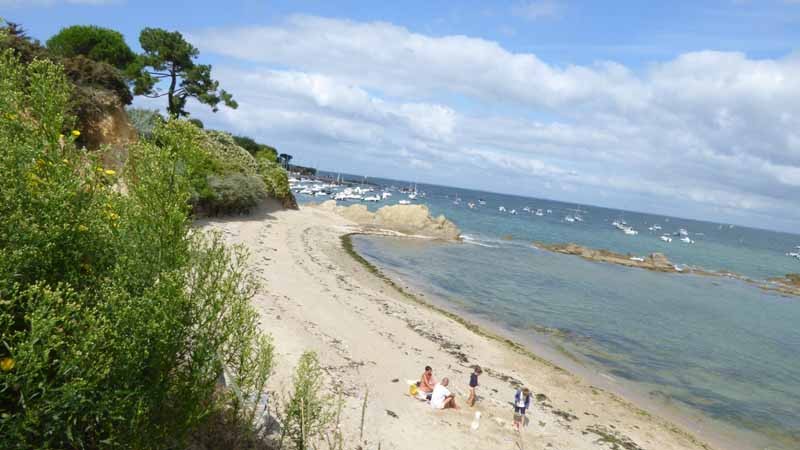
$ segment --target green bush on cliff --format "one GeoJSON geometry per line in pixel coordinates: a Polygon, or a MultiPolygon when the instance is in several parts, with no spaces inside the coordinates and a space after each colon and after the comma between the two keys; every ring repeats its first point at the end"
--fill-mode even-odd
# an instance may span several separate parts
{"type": "Polygon", "coordinates": [[[88,25],[76,25],[64,28],[46,42],[47,49],[54,55],[65,58],[70,58],[78,56],[83,56],[94,61],[106,63],[118,69],[123,71],[135,60],[136,56],[125,41],[121,33],[110,29],[88,25]]]}
{"type": "Polygon", "coordinates": [[[243,148],[237,145],[232,135],[226,132],[213,130],[209,130],[205,132],[208,137],[211,152],[224,164],[226,172],[237,172],[249,174],[255,174],[257,170],[257,166],[255,158],[243,148]]]}
{"type": "Polygon", "coordinates": [[[247,258],[242,250],[228,251],[220,237],[190,230],[188,201],[197,176],[206,166],[191,163],[207,158],[198,142],[198,130],[175,121],[156,127],[153,140],[133,145],[123,174],[100,166],[100,162],[74,145],[77,134],[67,113],[71,87],[62,69],[48,60],[22,64],[8,51],[0,53],[0,219],[0,433],[4,448],[184,448],[187,440],[211,416],[234,411],[244,422],[253,418],[251,402],[262,391],[273,364],[270,341],[258,332],[258,315],[249,304],[257,285],[242,265],[247,258]],[[216,393],[215,384],[224,366],[245,397],[216,393]],[[127,195],[114,186],[123,178],[127,195]]]}
{"type": "Polygon", "coordinates": [[[268,145],[259,143],[250,137],[242,136],[233,136],[234,141],[241,147],[248,151],[250,153],[255,156],[260,153],[262,153],[275,162],[277,162],[277,157],[278,153],[276,149],[268,145]]]}
{"type": "Polygon", "coordinates": [[[296,207],[296,201],[290,189],[287,172],[277,163],[272,159],[269,153],[260,153],[256,154],[256,159],[258,166],[258,173],[263,179],[270,197],[280,200],[285,207],[296,207]]]}
{"type": "Polygon", "coordinates": [[[214,194],[205,200],[201,206],[204,210],[213,215],[237,213],[241,214],[248,213],[267,197],[266,187],[263,180],[258,176],[239,173],[233,173],[225,176],[210,176],[208,180],[210,191],[214,194]]]}

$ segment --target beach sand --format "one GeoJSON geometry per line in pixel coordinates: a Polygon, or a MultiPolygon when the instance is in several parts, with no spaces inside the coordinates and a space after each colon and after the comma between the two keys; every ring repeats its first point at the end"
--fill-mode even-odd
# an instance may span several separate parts
{"type": "Polygon", "coordinates": [[[483,333],[473,331],[463,323],[413,300],[350,256],[343,247],[340,237],[359,228],[331,211],[303,206],[300,210],[265,209],[252,216],[204,221],[204,227],[221,230],[229,243],[243,244],[250,250],[251,268],[263,284],[253,303],[261,314],[263,329],[273,336],[277,352],[277,369],[270,381],[270,392],[289,392],[294,365],[306,349],[318,352],[329,385],[341,384],[346,392],[342,424],[348,448],[387,449],[601,449],[605,448],[663,450],[712,448],[697,438],[653,414],[647,413],[616,395],[594,387],[584,380],[542,359],[483,333]],[[417,380],[426,364],[433,367],[436,380],[449,377],[461,409],[439,411],[409,396],[407,380],[417,380]],[[514,385],[520,382],[548,400],[532,402],[528,425],[518,434],[512,429],[514,385]],[[474,408],[466,406],[467,384],[474,363],[485,369],[478,390],[479,401],[474,408]],[[363,437],[359,443],[361,408],[366,392],[368,396],[363,437]],[[480,426],[475,432],[471,428],[476,410],[481,412],[480,426]]]}

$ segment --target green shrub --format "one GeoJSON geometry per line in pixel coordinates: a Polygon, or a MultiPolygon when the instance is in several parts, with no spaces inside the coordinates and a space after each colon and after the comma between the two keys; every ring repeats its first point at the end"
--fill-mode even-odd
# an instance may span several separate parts
{"type": "Polygon", "coordinates": [[[76,148],[67,111],[71,87],[62,69],[50,62],[38,60],[24,66],[9,52],[0,53],[0,206],[0,431],[4,448],[181,448],[195,430],[223,410],[251,419],[247,404],[262,391],[272,366],[272,345],[258,330],[258,316],[249,303],[257,285],[242,266],[248,257],[241,249],[227,250],[220,236],[191,231],[188,205],[197,171],[191,162],[208,159],[198,142],[197,128],[170,122],[155,128],[153,142],[141,142],[129,148],[130,158],[123,174],[102,168],[92,156],[76,148]],[[215,396],[215,384],[223,367],[228,368],[244,397],[215,396]],[[124,178],[127,194],[122,196],[115,187],[119,177],[124,178]]]}
{"type": "Polygon", "coordinates": [[[125,110],[132,125],[137,131],[140,138],[146,139],[151,138],[156,127],[164,122],[164,119],[158,111],[139,108],[129,108],[125,110]]]}
{"type": "Polygon", "coordinates": [[[258,153],[256,159],[258,166],[258,173],[263,179],[266,186],[268,195],[282,202],[283,206],[287,208],[297,208],[297,203],[291,191],[288,179],[288,173],[277,163],[273,161],[268,153],[258,153]]]}
{"type": "Polygon", "coordinates": [[[249,137],[243,136],[232,136],[237,145],[238,145],[246,150],[254,156],[256,156],[261,153],[267,154],[273,162],[277,162],[277,157],[278,153],[276,149],[268,145],[259,143],[249,137]]]}
{"type": "Polygon", "coordinates": [[[94,61],[82,55],[62,59],[61,62],[68,77],[76,86],[87,88],[103,89],[113,93],[119,100],[122,105],[127,105],[131,104],[133,97],[128,86],[127,82],[121,72],[107,63],[94,61]]]}
{"type": "Polygon", "coordinates": [[[312,440],[324,434],[335,417],[336,413],[334,401],[331,396],[323,393],[325,389],[323,384],[322,371],[316,354],[312,352],[305,352],[301,357],[295,370],[293,381],[293,391],[284,409],[281,421],[282,430],[281,443],[285,439],[289,439],[296,450],[305,450],[311,447],[312,440]]]}
{"type": "Polygon", "coordinates": [[[240,173],[233,173],[222,176],[210,176],[208,182],[209,189],[214,194],[209,198],[203,199],[200,205],[201,209],[211,215],[215,215],[235,213],[248,213],[268,196],[263,179],[255,175],[247,175],[240,173]]]}
{"type": "Polygon", "coordinates": [[[125,70],[137,57],[126,43],[121,33],[110,29],[94,26],[75,25],[63,29],[48,40],[46,44],[47,48],[53,55],[68,58],[79,56],[84,56],[92,60],[106,63],[120,70],[125,70]]]}
{"type": "Polygon", "coordinates": [[[225,166],[225,170],[231,172],[237,172],[249,174],[255,174],[257,170],[257,163],[253,156],[235,142],[233,136],[229,133],[209,129],[206,133],[209,139],[211,150],[215,155],[225,166]]]}
{"type": "Polygon", "coordinates": [[[46,48],[40,44],[38,40],[33,39],[29,37],[24,29],[19,24],[8,22],[4,22],[0,17],[0,50],[1,51],[12,49],[17,57],[24,63],[29,63],[38,58],[46,58],[48,55],[46,48]]]}

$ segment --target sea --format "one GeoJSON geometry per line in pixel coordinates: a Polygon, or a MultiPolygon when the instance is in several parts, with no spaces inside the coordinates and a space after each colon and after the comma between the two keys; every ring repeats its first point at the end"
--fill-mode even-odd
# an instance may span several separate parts
{"type": "MultiPolygon", "coordinates": [[[[800,235],[725,224],[418,183],[415,203],[427,205],[433,215],[443,214],[461,229],[464,242],[454,243],[372,236],[356,236],[353,240],[356,251],[400,283],[448,309],[538,351],[543,349],[554,362],[588,377],[593,384],[634,398],[651,410],[663,411],[694,432],[727,435],[739,448],[800,450],[800,298],[769,292],[738,278],[679,273],[661,273],[593,261],[538,249],[533,242],[578,244],[641,257],[659,251],[677,265],[700,267],[708,271],[733,272],[758,281],[800,272],[800,259],[787,254],[800,251],[800,235]],[[622,221],[639,234],[627,235],[611,224],[622,221]],[[665,234],[673,238],[670,243],[659,238],[665,234]]],[[[368,178],[377,192],[388,191],[393,195],[382,202],[366,203],[371,210],[406,199],[409,181],[368,178]]],[[[320,202],[322,198],[298,195],[299,202],[320,202]]]]}

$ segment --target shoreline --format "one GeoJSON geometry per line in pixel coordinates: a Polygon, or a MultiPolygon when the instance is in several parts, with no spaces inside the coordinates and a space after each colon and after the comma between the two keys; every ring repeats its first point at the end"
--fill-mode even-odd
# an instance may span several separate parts
{"type": "MultiPolygon", "coordinates": [[[[657,385],[645,384],[601,372],[602,367],[594,364],[577,350],[571,351],[571,347],[579,345],[567,341],[567,335],[560,331],[540,326],[533,326],[529,331],[537,337],[522,337],[518,331],[495,326],[489,320],[473,316],[448,300],[407,279],[403,274],[397,273],[390,275],[353,249],[353,256],[371,272],[405,295],[437,312],[455,317],[471,329],[477,329],[486,336],[502,344],[511,343],[512,349],[521,348],[524,353],[588,384],[590,388],[602,391],[640,413],[663,421],[676,432],[683,434],[708,450],[734,448],[765,449],[764,437],[751,430],[740,430],[734,425],[706,415],[700,411],[664,395],[657,385]],[[686,431],[700,424],[703,431],[686,431]],[[670,404],[659,404],[659,398],[670,404]],[[657,389],[649,392],[647,387],[657,389]],[[421,296],[433,301],[422,300],[421,296]]],[[[368,236],[395,237],[366,232],[349,234],[368,236]]]]}
{"type": "Polygon", "coordinates": [[[262,327],[273,336],[278,367],[270,383],[272,392],[285,392],[290,385],[293,367],[302,351],[313,350],[319,354],[330,386],[343,386],[344,402],[342,426],[347,435],[358,437],[363,393],[369,392],[364,442],[352,443],[366,448],[403,449],[419,448],[424,441],[426,448],[513,448],[525,441],[525,447],[565,449],[606,449],[613,448],[658,450],[743,448],[736,440],[708,445],[706,436],[693,434],[670,421],[643,409],[628,399],[588,383],[583,378],[549,361],[517,342],[416,296],[376,268],[352,247],[352,235],[364,230],[331,212],[303,205],[299,211],[269,210],[252,217],[208,220],[206,226],[221,230],[229,243],[249,246],[252,270],[261,280],[263,288],[252,301],[262,315],[262,327]],[[451,387],[463,407],[454,411],[433,411],[430,407],[408,397],[405,379],[416,379],[426,363],[433,366],[435,377],[451,376],[451,387]],[[512,431],[509,401],[515,387],[524,384],[541,396],[530,411],[530,424],[520,435],[512,431]],[[476,408],[463,406],[466,391],[465,378],[474,363],[484,368],[476,408]],[[483,412],[478,431],[470,430],[475,411],[483,412]]]}

